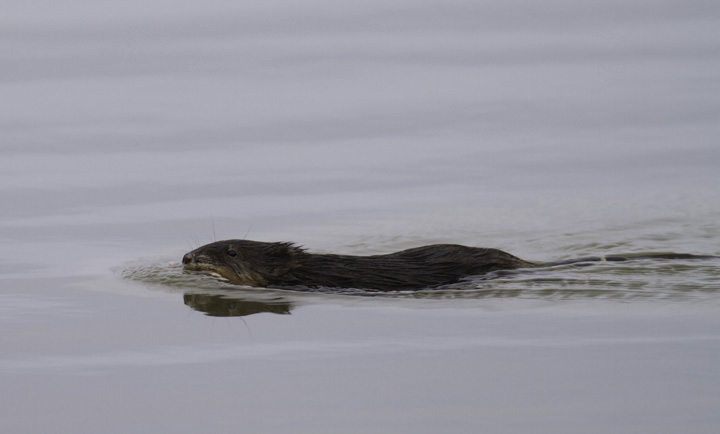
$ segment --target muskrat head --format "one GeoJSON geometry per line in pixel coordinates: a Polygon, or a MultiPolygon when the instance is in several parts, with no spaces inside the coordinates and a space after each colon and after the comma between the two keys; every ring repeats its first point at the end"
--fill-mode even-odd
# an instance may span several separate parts
{"type": "Polygon", "coordinates": [[[290,243],[269,243],[244,240],[226,240],[211,243],[200,247],[184,255],[182,260],[185,270],[202,272],[224,278],[233,283],[251,286],[267,286],[278,280],[298,265],[297,261],[304,253],[301,249],[290,243]]]}

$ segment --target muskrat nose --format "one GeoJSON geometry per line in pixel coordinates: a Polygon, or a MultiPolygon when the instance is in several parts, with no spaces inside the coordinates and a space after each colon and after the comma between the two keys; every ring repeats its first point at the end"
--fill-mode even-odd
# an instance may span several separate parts
{"type": "Polygon", "coordinates": [[[187,264],[191,263],[193,259],[193,255],[192,255],[189,253],[188,253],[183,256],[182,261],[183,264],[187,264]]]}

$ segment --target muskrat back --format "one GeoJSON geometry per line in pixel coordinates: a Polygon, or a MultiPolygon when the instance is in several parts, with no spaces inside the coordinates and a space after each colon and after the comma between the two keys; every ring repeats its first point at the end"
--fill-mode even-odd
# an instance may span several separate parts
{"type": "Polygon", "coordinates": [[[232,283],[251,286],[302,289],[323,287],[336,288],[354,288],[387,291],[427,289],[455,283],[468,276],[479,275],[495,271],[534,267],[545,267],[586,262],[611,261],[624,261],[634,259],[706,259],[718,257],[670,253],[647,254],[626,256],[600,256],[546,263],[531,263],[498,249],[471,247],[453,244],[435,244],[382,255],[360,256],[328,254],[312,254],[292,243],[282,242],[262,242],[246,240],[226,240],[214,242],[198,248],[184,255],[182,261],[186,270],[202,272],[221,277],[232,283]]]}
{"type": "Polygon", "coordinates": [[[281,242],[262,242],[246,240],[226,240],[208,244],[186,254],[182,259],[186,270],[204,272],[222,277],[233,283],[242,285],[285,288],[296,287],[305,288],[326,287],[359,288],[386,291],[424,289],[454,283],[465,277],[494,271],[530,267],[536,265],[497,249],[470,247],[452,244],[438,244],[414,248],[383,255],[361,256],[326,254],[312,254],[291,243],[281,242]]]}

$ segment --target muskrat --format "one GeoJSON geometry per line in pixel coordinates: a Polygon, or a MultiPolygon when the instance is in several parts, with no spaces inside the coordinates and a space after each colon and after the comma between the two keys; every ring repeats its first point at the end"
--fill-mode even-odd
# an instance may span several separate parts
{"type": "MultiPolygon", "coordinates": [[[[185,254],[182,260],[185,270],[203,272],[223,278],[232,283],[249,286],[302,289],[323,287],[368,289],[384,291],[415,290],[432,288],[455,283],[468,276],[480,275],[494,271],[566,264],[591,261],[623,261],[630,258],[621,256],[593,257],[550,263],[535,263],[526,261],[498,249],[471,247],[453,244],[435,244],[382,255],[360,256],[329,254],[312,254],[290,242],[262,242],[246,240],[226,240],[210,243],[185,254]]],[[[704,258],[709,257],[683,254],[657,254],[633,257],[634,259],[647,258],[683,259],[704,258]]]]}

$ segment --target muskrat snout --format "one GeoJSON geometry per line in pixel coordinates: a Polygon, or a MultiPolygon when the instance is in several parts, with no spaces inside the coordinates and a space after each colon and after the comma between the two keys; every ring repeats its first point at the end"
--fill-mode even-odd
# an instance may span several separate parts
{"type": "Polygon", "coordinates": [[[194,257],[193,256],[191,253],[188,253],[183,256],[182,261],[183,264],[188,264],[192,262],[194,257]]]}

